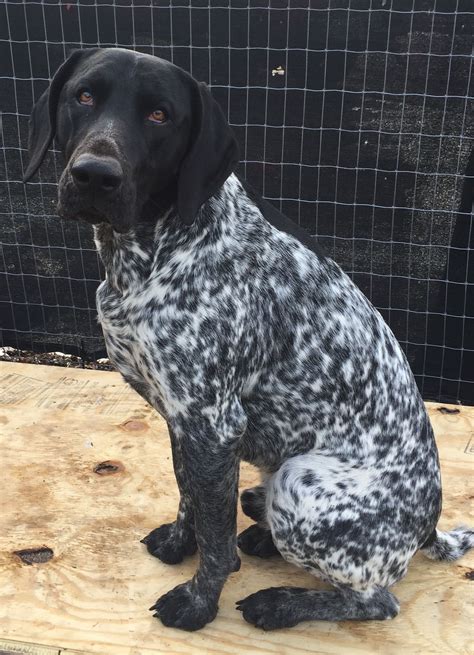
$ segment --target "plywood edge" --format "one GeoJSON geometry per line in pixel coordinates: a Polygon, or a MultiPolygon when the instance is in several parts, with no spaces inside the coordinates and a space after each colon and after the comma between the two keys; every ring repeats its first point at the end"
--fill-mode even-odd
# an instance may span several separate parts
{"type": "Polygon", "coordinates": [[[25,642],[13,640],[0,639],[0,655],[67,655],[93,655],[84,651],[80,651],[67,648],[63,648],[55,646],[48,646],[29,642],[25,642]]]}

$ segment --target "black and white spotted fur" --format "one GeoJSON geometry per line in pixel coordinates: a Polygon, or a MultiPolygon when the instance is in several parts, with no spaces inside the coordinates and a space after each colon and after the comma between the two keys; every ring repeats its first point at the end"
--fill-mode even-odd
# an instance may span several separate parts
{"type": "Polygon", "coordinates": [[[419,548],[435,559],[456,559],[474,544],[474,531],[461,528],[445,534],[435,530],[442,506],[438,455],[429,419],[403,352],[381,316],[339,267],[275,218],[232,173],[201,205],[192,221],[184,222],[173,201],[157,211],[152,220],[137,221],[128,229],[116,231],[112,221],[103,219],[94,224],[96,244],[106,269],[106,278],[97,291],[98,312],[110,359],[127,381],[167,420],[181,500],[176,522],[159,527],[143,540],[151,554],[172,565],[199,549],[199,566],[193,578],[162,596],[151,609],[164,624],[194,631],[216,617],[219,596],[229,573],[238,569],[236,525],[239,461],[253,463],[262,473],[261,486],[242,492],[242,509],[257,522],[238,538],[242,551],[263,557],[276,554],[334,585],[330,592],[287,587],[262,590],[237,603],[246,621],[266,629],[288,627],[304,620],[388,619],[399,613],[398,601],[388,588],[404,576],[411,558],[419,548]]]}

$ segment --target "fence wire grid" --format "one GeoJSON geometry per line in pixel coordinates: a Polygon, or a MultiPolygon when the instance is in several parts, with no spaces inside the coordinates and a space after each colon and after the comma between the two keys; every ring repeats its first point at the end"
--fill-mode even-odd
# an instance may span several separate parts
{"type": "Polygon", "coordinates": [[[473,0],[332,0],[179,2],[145,1],[5,1],[0,7],[0,75],[1,119],[0,194],[1,254],[0,267],[1,345],[42,352],[55,349],[93,359],[104,355],[104,346],[96,316],[94,292],[103,274],[88,227],[60,221],[55,215],[57,182],[63,166],[58,151],[51,149],[39,174],[27,187],[20,181],[27,164],[27,123],[32,106],[47,86],[56,69],[74,49],[101,46],[126,47],[168,59],[209,84],[235,132],[241,148],[240,172],[271,202],[320,240],[322,246],[347,272],[384,316],[402,345],[425,399],[474,403],[474,283],[472,211],[473,195],[473,127],[472,44],[474,17],[473,0]]]}

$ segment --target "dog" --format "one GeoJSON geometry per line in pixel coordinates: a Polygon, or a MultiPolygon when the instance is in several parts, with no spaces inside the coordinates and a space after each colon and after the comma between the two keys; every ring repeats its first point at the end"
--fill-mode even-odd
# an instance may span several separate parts
{"type": "Polygon", "coordinates": [[[199,550],[199,564],[193,579],[167,592],[150,608],[164,625],[189,630],[199,629],[216,617],[219,597],[227,576],[241,567],[236,545],[246,554],[267,557],[277,555],[332,584],[332,591],[286,587],[261,590],[236,603],[245,620],[266,630],[289,627],[306,620],[388,619],[396,616],[400,605],[389,588],[404,576],[412,556],[419,550],[435,559],[455,560],[474,545],[474,530],[459,528],[447,533],[436,529],[441,509],[440,467],[432,428],[404,353],[380,315],[336,263],[319,251],[315,241],[255,193],[234,171],[239,159],[235,137],[207,86],[166,60],[118,48],[94,48],[74,52],[56,73],[49,87],[32,110],[26,182],[37,171],[54,137],[67,161],[59,182],[58,213],[62,218],[90,222],[107,275],[97,290],[97,306],[110,360],[130,385],[167,420],[180,499],[176,522],[156,528],[143,541],[151,554],[172,565],[199,550]],[[241,493],[242,509],[255,523],[236,539],[239,463],[243,460],[257,466],[262,475],[262,484],[241,493]]]}

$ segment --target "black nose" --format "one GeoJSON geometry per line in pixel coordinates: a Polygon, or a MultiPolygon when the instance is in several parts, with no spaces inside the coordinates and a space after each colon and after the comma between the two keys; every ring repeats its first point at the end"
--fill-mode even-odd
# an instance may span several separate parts
{"type": "Polygon", "coordinates": [[[110,193],[117,190],[121,185],[123,177],[123,172],[119,162],[111,157],[101,157],[87,154],[83,154],[78,157],[71,168],[71,173],[77,187],[82,191],[93,191],[105,193],[110,193]]]}

